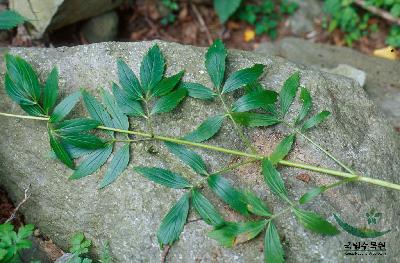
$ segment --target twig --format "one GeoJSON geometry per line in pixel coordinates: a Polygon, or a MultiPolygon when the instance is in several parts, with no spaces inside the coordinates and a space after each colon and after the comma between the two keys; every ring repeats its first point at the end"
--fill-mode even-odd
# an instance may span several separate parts
{"type": "Polygon", "coordinates": [[[212,37],[208,28],[201,14],[195,5],[190,0],[190,5],[193,11],[194,12],[199,23],[202,31],[206,33],[209,44],[210,46],[213,42],[212,37]]]}
{"type": "Polygon", "coordinates": [[[13,211],[11,215],[5,222],[6,223],[7,223],[13,220],[16,216],[16,214],[22,205],[28,200],[31,195],[30,192],[28,195],[28,191],[30,190],[31,185],[29,185],[28,188],[25,189],[24,194],[24,198],[17,206],[13,211]]]}
{"type": "Polygon", "coordinates": [[[163,252],[161,256],[161,263],[165,263],[166,261],[166,259],[168,255],[169,251],[171,247],[172,246],[167,245],[165,246],[164,247],[163,252]]]}
{"type": "Polygon", "coordinates": [[[393,24],[395,24],[400,26],[400,18],[397,18],[386,11],[368,4],[363,0],[355,0],[354,3],[355,4],[364,9],[384,19],[393,24]]]}

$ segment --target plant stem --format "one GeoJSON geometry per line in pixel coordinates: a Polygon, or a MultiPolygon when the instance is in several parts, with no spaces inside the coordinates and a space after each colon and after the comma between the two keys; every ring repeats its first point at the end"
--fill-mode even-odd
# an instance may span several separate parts
{"type": "Polygon", "coordinates": [[[233,118],[230,111],[225,102],[220,92],[218,92],[219,97],[221,101],[226,114],[227,114],[230,119],[232,122],[240,138],[245,145],[249,148],[250,148],[253,153],[257,153],[257,151],[248,138],[244,135],[243,131],[238,125],[233,118]]]}
{"type": "MultiPolygon", "coordinates": [[[[261,160],[267,157],[259,154],[253,154],[235,150],[220,147],[201,143],[197,143],[180,139],[162,136],[136,131],[125,130],[102,126],[98,126],[97,128],[103,130],[107,130],[127,134],[131,134],[147,138],[171,142],[179,144],[202,148],[220,152],[233,155],[252,158],[252,159],[261,160]]],[[[361,176],[354,174],[330,169],[306,164],[283,160],[279,161],[280,166],[281,165],[303,169],[321,173],[329,175],[334,176],[345,178],[353,178],[358,177],[357,181],[360,181],[400,191],[400,185],[373,178],[361,176]]],[[[1,116],[13,117],[18,118],[47,121],[50,119],[46,117],[37,117],[20,115],[10,114],[0,112],[1,116]]]]}
{"type": "Polygon", "coordinates": [[[228,166],[222,169],[212,173],[209,175],[212,175],[224,173],[238,168],[244,165],[249,164],[260,160],[256,159],[249,159],[248,160],[229,166],[228,166]]]}
{"type": "Polygon", "coordinates": [[[146,120],[148,128],[150,131],[152,135],[154,133],[153,130],[151,116],[148,103],[148,96],[146,96],[146,99],[143,100],[145,104],[146,114],[146,118],[147,116],[146,120]]]}

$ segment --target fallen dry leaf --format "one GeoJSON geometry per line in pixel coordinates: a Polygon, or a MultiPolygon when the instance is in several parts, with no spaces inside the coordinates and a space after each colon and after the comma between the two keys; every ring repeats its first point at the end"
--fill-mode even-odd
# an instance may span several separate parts
{"type": "Polygon", "coordinates": [[[389,46],[381,49],[378,49],[374,50],[373,54],[378,57],[385,58],[391,60],[395,60],[399,59],[399,57],[396,51],[393,47],[389,46]]]}

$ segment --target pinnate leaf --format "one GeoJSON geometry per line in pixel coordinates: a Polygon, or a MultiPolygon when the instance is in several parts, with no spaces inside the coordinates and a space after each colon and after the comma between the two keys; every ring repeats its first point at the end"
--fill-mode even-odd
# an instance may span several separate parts
{"type": "Polygon", "coordinates": [[[245,112],[251,110],[268,107],[267,106],[267,105],[275,103],[277,100],[277,93],[273,91],[267,90],[260,90],[262,91],[257,91],[251,92],[245,95],[240,98],[233,104],[232,111],[237,112],[245,112]]]}
{"type": "Polygon", "coordinates": [[[192,132],[183,137],[186,140],[194,142],[202,142],[207,140],[214,136],[216,134],[217,134],[221,127],[224,119],[226,117],[223,115],[217,115],[215,116],[207,118],[202,124],[201,124],[192,132]]]}
{"type": "Polygon", "coordinates": [[[182,196],[178,202],[173,206],[165,217],[162,221],[157,234],[158,240],[161,246],[166,245],[171,245],[177,240],[178,240],[181,233],[188,217],[189,207],[190,192],[182,196]]]}
{"type": "Polygon", "coordinates": [[[58,72],[57,68],[53,68],[47,79],[43,92],[43,108],[46,114],[49,114],[50,111],[54,106],[56,102],[58,94],[58,72]]]}
{"type": "Polygon", "coordinates": [[[224,45],[220,39],[216,39],[213,43],[208,49],[205,56],[206,58],[205,65],[208,73],[214,85],[217,89],[221,89],[220,88],[224,79],[225,71],[225,64],[227,53],[224,45]]]}
{"type": "Polygon", "coordinates": [[[207,180],[209,186],[213,192],[233,209],[242,214],[247,216],[249,213],[247,209],[247,205],[245,196],[231,185],[230,182],[221,176],[216,174],[215,174],[208,177],[207,180]]]}
{"type": "Polygon", "coordinates": [[[271,126],[277,124],[281,122],[278,118],[272,115],[267,114],[263,114],[248,112],[232,112],[231,115],[235,122],[242,125],[250,127],[256,127],[271,126]]]}
{"type": "Polygon", "coordinates": [[[191,187],[191,184],[186,179],[179,175],[168,170],[160,168],[152,167],[135,167],[135,171],[137,172],[148,179],[154,182],[165,186],[171,188],[180,189],[187,188],[191,187]]]}
{"type": "Polygon", "coordinates": [[[297,72],[292,75],[285,81],[280,93],[280,107],[282,116],[286,115],[295,97],[300,84],[300,74],[301,73],[297,72]]]}
{"type": "Polygon", "coordinates": [[[281,244],[279,235],[275,225],[274,225],[272,221],[270,221],[267,228],[264,240],[264,261],[267,263],[283,263],[284,261],[284,252],[281,244]]]}
{"type": "Polygon", "coordinates": [[[146,93],[152,90],[158,82],[162,79],[164,72],[165,63],[164,58],[157,44],[153,46],[153,47],[149,49],[147,53],[144,57],[141,64],[140,72],[140,76],[142,88],[145,93],[146,93]]]}
{"type": "Polygon", "coordinates": [[[122,87],[128,96],[133,99],[139,99],[143,98],[142,89],[138,80],[135,74],[134,73],[124,61],[118,58],[117,62],[117,66],[119,81],[122,87]]]}
{"type": "Polygon", "coordinates": [[[284,159],[290,151],[292,148],[293,143],[295,139],[295,135],[293,134],[291,134],[283,139],[276,147],[273,152],[269,157],[269,159],[272,163],[274,165],[278,164],[278,162],[284,159]]]}
{"type": "Polygon", "coordinates": [[[121,173],[127,168],[129,162],[130,156],[129,152],[130,148],[130,144],[126,144],[118,150],[115,154],[102,180],[100,183],[99,188],[103,188],[107,186],[116,180],[121,173]]]}
{"type": "Polygon", "coordinates": [[[111,144],[103,148],[95,150],[88,154],[84,161],[81,163],[70,177],[69,179],[78,179],[92,174],[98,170],[102,165],[104,165],[107,160],[111,154],[113,148],[111,144]]]}
{"type": "Polygon", "coordinates": [[[55,107],[53,112],[50,117],[50,122],[58,122],[64,119],[71,111],[79,100],[81,96],[81,93],[82,92],[78,91],[71,94],[64,99],[55,107]]]}
{"type": "Polygon", "coordinates": [[[303,131],[309,130],[310,129],[316,126],[325,120],[331,113],[328,111],[323,111],[321,112],[307,120],[308,121],[305,121],[301,129],[303,131]]]}
{"type": "Polygon", "coordinates": [[[273,165],[271,161],[266,158],[264,158],[262,162],[262,170],[265,182],[273,193],[286,200],[287,200],[288,196],[285,186],[280,174],[273,165]]]}
{"type": "Polygon", "coordinates": [[[264,68],[264,65],[258,64],[257,64],[252,67],[239,70],[230,75],[223,86],[222,93],[228,93],[240,88],[255,81],[260,77],[263,72],[264,68]]]}
{"type": "Polygon", "coordinates": [[[299,222],[306,228],[314,232],[327,235],[335,235],[339,233],[338,229],[319,215],[313,212],[301,210],[296,208],[292,209],[294,213],[299,222]]]}
{"type": "Polygon", "coordinates": [[[224,220],[220,214],[212,204],[197,188],[193,188],[192,191],[192,202],[193,206],[197,212],[206,223],[213,226],[217,227],[222,225],[224,224],[224,220]]]}
{"type": "Polygon", "coordinates": [[[204,176],[208,175],[207,169],[205,164],[202,158],[195,152],[182,145],[177,144],[169,142],[165,142],[165,144],[170,152],[172,153],[189,166],[197,173],[204,176]]]}
{"type": "Polygon", "coordinates": [[[201,84],[197,83],[187,82],[183,82],[180,84],[180,88],[183,88],[187,90],[188,92],[188,96],[189,96],[193,98],[207,100],[212,100],[217,94],[215,93],[210,89],[201,84]]]}
{"type": "Polygon", "coordinates": [[[177,107],[180,102],[184,99],[187,93],[187,90],[183,89],[176,89],[178,90],[172,92],[165,96],[164,96],[157,100],[151,111],[152,115],[160,113],[164,113],[172,111],[173,109],[177,107]]]}

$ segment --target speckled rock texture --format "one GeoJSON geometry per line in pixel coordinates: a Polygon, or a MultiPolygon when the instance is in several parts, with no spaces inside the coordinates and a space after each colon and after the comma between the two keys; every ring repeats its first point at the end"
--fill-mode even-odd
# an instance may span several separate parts
{"type": "MultiPolygon", "coordinates": [[[[94,244],[93,254],[97,256],[105,239],[110,241],[111,249],[116,262],[159,262],[161,255],[156,236],[158,225],[171,206],[184,193],[153,184],[134,172],[132,168],[136,165],[160,166],[180,172],[190,178],[196,177],[169,153],[161,143],[151,142],[158,154],[148,154],[149,144],[132,145],[132,160],[128,168],[115,183],[104,190],[96,189],[106,168],[93,175],[77,181],[67,180],[72,171],[49,157],[49,148],[45,122],[0,117],[0,183],[9,193],[15,203],[22,198],[24,188],[31,184],[32,196],[22,209],[27,222],[36,224],[43,233],[64,249],[68,248],[68,241],[74,232],[83,231],[94,244]]],[[[361,88],[349,79],[294,64],[277,57],[270,57],[248,52],[230,51],[228,58],[229,72],[258,63],[267,65],[261,82],[267,87],[278,90],[292,73],[300,71],[303,85],[309,88],[314,98],[315,112],[324,109],[331,110],[332,116],[323,124],[308,135],[363,175],[399,183],[400,157],[400,148],[397,136],[390,125],[361,88]]],[[[367,224],[365,213],[372,207],[384,214],[376,229],[389,229],[393,231],[372,241],[386,241],[387,255],[379,257],[361,256],[345,256],[342,250],[347,242],[366,241],[343,232],[335,237],[324,237],[304,230],[290,213],[283,214],[277,221],[278,229],[283,239],[287,262],[395,262],[400,256],[399,226],[400,192],[385,189],[360,183],[352,183],[328,192],[305,207],[320,213],[333,222],[332,213],[337,213],[349,223],[361,227],[367,224]]],[[[61,92],[65,95],[81,88],[86,88],[97,95],[101,87],[109,89],[111,81],[117,81],[116,70],[116,59],[121,56],[138,73],[142,56],[155,42],[134,43],[106,43],[55,49],[12,49],[11,53],[19,55],[30,61],[43,79],[54,65],[59,68],[61,92]]],[[[231,249],[222,248],[205,235],[212,228],[198,220],[198,215],[192,211],[181,238],[171,249],[167,259],[170,262],[262,262],[263,237],[231,249]]],[[[171,136],[180,136],[192,130],[204,119],[221,111],[221,103],[186,99],[181,107],[170,114],[162,114],[154,121],[156,133],[171,136]]],[[[210,86],[210,82],[203,63],[205,49],[157,41],[165,55],[167,63],[167,76],[182,70],[186,71],[184,80],[195,81],[210,86]]],[[[248,165],[225,175],[238,187],[254,189],[277,213],[286,207],[267,190],[257,165],[248,165]]],[[[296,200],[313,186],[334,182],[336,178],[297,169],[281,167],[281,171],[291,197],[296,200]],[[297,178],[310,177],[307,183],[297,178]]],[[[269,154],[279,140],[291,131],[281,126],[270,128],[245,130],[261,153],[269,154]]],[[[294,149],[287,159],[339,169],[336,164],[308,143],[299,138],[294,149]]],[[[215,145],[246,150],[227,121],[218,135],[208,143],[215,145]]],[[[228,155],[197,149],[208,163],[210,170],[216,171],[223,166],[240,160],[228,155]]],[[[12,103],[2,88],[0,94],[0,111],[22,114],[18,106],[12,103]]],[[[215,202],[227,220],[239,220],[243,219],[216,199],[207,189],[204,193],[215,202]]],[[[139,120],[131,119],[131,129],[145,127],[139,120]]],[[[74,113],[79,116],[86,115],[81,104],[74,113]]],[[[290,115],[294,116],[299,106],[296,100],[290,115]]],[[[5,72],[2,64],[2,81],[5,72]]]]}

